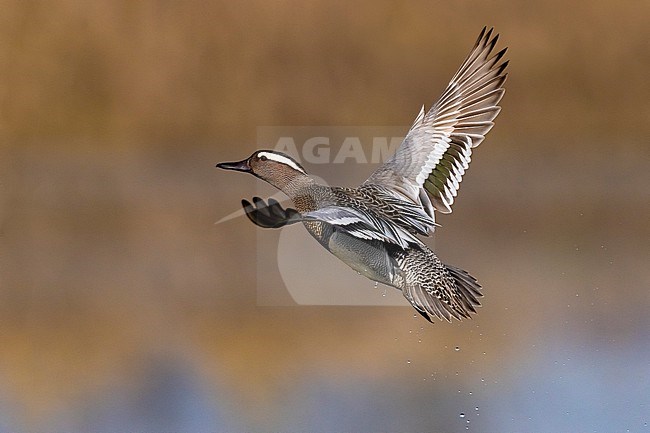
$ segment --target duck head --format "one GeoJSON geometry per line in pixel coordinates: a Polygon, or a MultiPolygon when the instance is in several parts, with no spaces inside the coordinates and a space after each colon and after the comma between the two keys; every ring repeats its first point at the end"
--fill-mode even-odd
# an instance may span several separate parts
{"type": "Polygon", "coordinates": [[[225,162],[217,164],[216,167],[222,169],[238,171],[249,173],[265,181],[281,190],[285,191],[301,184],[307,179],[311,180],[302,167],[296,160],[285,154],[270,150],[260,150],[255,152],[248,158],[244,160],[235,162],[225,162]]]}

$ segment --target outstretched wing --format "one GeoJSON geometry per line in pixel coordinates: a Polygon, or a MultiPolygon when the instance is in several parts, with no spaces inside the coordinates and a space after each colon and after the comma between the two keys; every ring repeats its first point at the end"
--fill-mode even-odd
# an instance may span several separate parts
{"type": "Polygon", "coordinates": [[[262,199],[258,197],[253,197],[253,204],[244,199],[241,201],[248,218],[255,224],[263,228],[278,228],[301,221],[299,212],[291,208],[284,209],[277,201],[272,198],[268,198],[268,204],[262,199]]]}
{"type": "Polygon", "coordinates": [[[267,203],[259,197],[253,197],[253,204],[243,199],[242,204],[248,218],[255,224],[263,228],[278,228],[299,222],[318,221],[334,226],[344,227],[347,233],[362,239],[378,240],[398,245],[403,248],[407,248],[410,243],[420,244],[419,240],[413,235],[398,225],[389,220],[377,216],[369,212],[348,207],[330,206],[302,214],[291,208],[284,209],[275,199],[269,198],[267,203]]]}
{"type": "Polygon", "coordinates": [[[502,87],[507,75],[505,71],[508,61],[502,61],[506,48],[491,56],[499,35],[492,36],[493,30],[484,28],[471,52],[453,77],[437,103],[426,114],[423,107],[400,147],[392,157],[375,171],[365,183],[380,185],[419,205],[432,217],[434,209],[443,213],[449,213],[464,173],[470,162],[472,149],[480,144],[493,125],[493,121],[500,111],[498,104],[506,90],[502,87]]]}

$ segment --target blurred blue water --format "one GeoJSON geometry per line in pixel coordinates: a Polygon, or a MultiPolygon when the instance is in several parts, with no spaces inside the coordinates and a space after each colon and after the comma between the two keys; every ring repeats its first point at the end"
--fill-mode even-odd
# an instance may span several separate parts
{"type": "Polygon", "coordinates": [[[559,345],[546,353],[540,353],[540,358],[532,365],[517,372],[518,379],[511,385],[482,403],[487,416],[491,418],[493,431],[542,432],[628,432],[649,431],[650,413],[650,349],[646,343],[638,341],[639,345],[612,352],[608,347],[581,346],[579,342],[574,346],[559,345]]]}
{"type": "MultiPolygon", "coordinates": [[[[565,345],[566,341],[541,341],[526,357],[532,361],[511,369],[505,368],[496,375],[476,380],[474,386],[461,386],[454,375],[427,380],[404,377],[387,377],[382,380],[347,377],[343,371],[340,376],[317,374],[295,378],[277,398],[271,408],[242,403],[238,390],[212,384],[180,354],[168,353],[154,357],[134,383],[117,383],[57,414],[42,431],[89,432],[105,433],[120,432],[417,432],[423,431],[576,432],[635,432],[650,431],[650,348],[641,341],[614,351],[607,345],[565,345]]],[[[13,408],[4,397],[0,412],[0,432],[31,431],[25,426],[19,425],[13,408]]]]}
{"type": "Polygon", "coordinates": [[[235,431],[238,426],[232,416],[226,412],[226,393],[215,392],[203,382],[196,372],[191,370],[189,364],[179,359],[164,358],[154,360],[142,381],[142,385],[134,391],[129,385],[87,402],[82,413],[78,413],[79,421],[73,422],[69,431],[88,432],[122,432],[131,431],[154,432],[174,431],[179,432],[198,432],[235,431]]]}

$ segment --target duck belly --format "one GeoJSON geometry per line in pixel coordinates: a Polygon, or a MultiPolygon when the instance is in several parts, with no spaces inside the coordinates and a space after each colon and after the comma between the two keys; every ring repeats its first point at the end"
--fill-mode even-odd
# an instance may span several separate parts
{"type": "Polygon", "coordinates": [[[381,241],[360,239],[341,231],[334,231],[328,239],[327,249],[338,258],[359,273],[374,281],[393,286],[394,277],[399,272],[397,262],[392,258],[388,252],[385,244],[381,241]]]}

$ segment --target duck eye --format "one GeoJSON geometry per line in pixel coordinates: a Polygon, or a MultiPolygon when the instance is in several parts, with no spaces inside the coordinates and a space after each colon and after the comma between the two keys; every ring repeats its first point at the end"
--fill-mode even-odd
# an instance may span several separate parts
{"type": "Polygon", "coordinates": [[[268,157],[267,159],[267,156],[263,155],[261,157],[260,155],[260,160],[263,161],[267,161],[268,157]]]}

